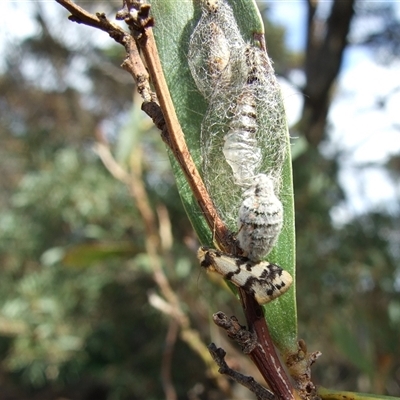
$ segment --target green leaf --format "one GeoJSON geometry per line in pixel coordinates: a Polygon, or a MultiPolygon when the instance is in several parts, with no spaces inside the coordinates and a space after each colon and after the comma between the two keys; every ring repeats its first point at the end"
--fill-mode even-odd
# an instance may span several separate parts
{"type": "MultiPolygon", "coordinates": [[[[173,102],[189,148],[197,167],[201,171],[200,131],[203,118],[207,108],[207,102],[197,89],[194,81],[189,70],[187,56],[190,36],[201,16],[200,1],[194,2],[180,2],[173,0],[152,0],[152,14],[155,19],[155,25],[154,32],[161,61],[173,102]]],[[[295,248],[293,192],[289,137],[287,133],[287,155],[283,172],[282,202],[284,207],[284,228],[274,249],[268,256],[268,260],[281,266],[290,272],[295,280],[295,248]]],[[[265,307],[271,334],[275,342],[283,353],[297,351],[297,315],[295,297],[295,283],[292,288],[283,296],[272,302],[265,307]]],[[[201,212],[179,167],[171,155],[171,161],[179,192],[186,211],[202,243],[212,246],[212,235],[202,216],[201,212]]],[[[232,0],[228,2],[232,7],[243,38],[249,42],[253,41],[254,33],[264,33],[263,23],[255,2],[250,0],[232,0]]]]}
{"type": "Polygon", "coordinates": [[[88,243],[76,245],[66,250],[64,256],[61,261],[65,266],[79,268],[90,267],[93,263],[103,262],[109,259],[114,259],[117,257],[124,259],[130,258],[144,251],[144,248],[137,248],[130,242],[100,242],[96,243],[88,243]]]}
{"type": "Polygon", "coordinates": [[[322,387],[318,387],[317,394],[324,400],[369,400],[373,399],[377,400],[381,399],[382,400],[399,400],[399,398],[397,397],[388,396],[371,394],[359,393],[355,392],[341,391],[326,389],[322,387]]]}

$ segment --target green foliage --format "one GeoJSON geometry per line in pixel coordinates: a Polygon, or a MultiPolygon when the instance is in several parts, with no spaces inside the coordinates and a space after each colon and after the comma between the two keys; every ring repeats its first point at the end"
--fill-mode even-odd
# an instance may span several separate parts
{"type": "Polygon", "coordinates": [[[352,392],[338,391],[326,389],[321,387],[318,391],[318,393],[323,399],[328,400],[365,400],[372,399],[379,400],[377,399],[386,400],[398,400],[398,397],[386,396],[370,394],[352,392]]]}
{"type": "MultiPolygon", "coordinates": [[[[43,114],[29,115],[30,103],[22,104],[34,128],[18,134],[11,129],[2,130],[4,158],[14,170],[2,180],[2,192],[10,192],[0,209],[0,254],[2,266],[2,278],[0,282],[0,349],[2,357],[2,370],[12,376],[21,388],[48,389],[80,387],[83,393],[91,386],[103,385],[110,398],[118,399],[137,398],[157,399],[164,396],[159,380],[160,362],[168,322],[148,305],[147,294],[155,285],[148,275],[151,271],[149,257],[144,251],[144,227],[126,187],[111,176],[94,153],[85,129],[78,130],[82,136],[72,134],[76,126],[62,123],[64,116],[69,115],[71,98],[67,95],[58,97],[58,106],[63,111],[52,114],[49,130],[37,130],[43,114]],[[16,153],[4,152],[7,148],[19,149],[16,153]]],[[[153,205],[165,203],[175,223],[173,228],[181,243],[190,233],[190,227],[180,205],[163,144],[149,120],[135,107],[117,140],[111,137],[118,159],[123,167],[128,168],[133,148],[144,148],[143,166],[146,185],[153,205]]],[[[193,261],[189,259],[186,249],[177,242],[169,257],[162,260],[172,284],[181,289],[181,295],[188,299],[188,309],[193,306],[193,293],[199,292],[197,279],[188,279],[193,261]],[[185,285],[179,284],[184,278],[185,285]]],[[[174,362],[186,366],[175,382],[178,393],[185,393],[191,385],[207,379],[202,375],[203,368],[200,359],[187,357],[188,349],[179,342],[175,347],[174,362]]],[[[53,94],[44,92],[40,95],[43,112],[52,105],[53,94]]],[[[87,107],[83,122],[97,119],[87,107]]],[[[37,94],[40,90],[27,85],[26,99],[31,97],[30,89],[37,94]]],[[[115,95],[110,85],[109,99],[115,95]]],[[[93,129],[94,123],[88,123],[87,130],[93,129]]],[[[22,78],[18,83],[25,87],[26,83],[22,78]]],[[[127,114],[122,109],[121,118],[127,114]]]]}
{"type": "Polygon", "coordinates": [[[61,365],[83,350],[85,338],[91,330],[89,315],[94,308],[103,288],[112,278],[112,271],[93,269],[82,274],[67,270],[58,263],[41,264],[40,257],[44,250],[73,241],[104,238],[110,235],[110,229],[117,238],[128,228],[126,224],[112,224],[112,218],[108,218],[112,209],[117,208],[132,212],[126,192],[110,178],[94,158],[85,161],[83,155],[69,147],[55,153],[52,160],[48,159],[46,168],[29,171],[23,178],[11,199],[10,207],[1,211],[2,228],[0,236],[3,276],[0,284],[2,318],[0,331],[4,334],[15,336],[4,364],[11,371],[23,371],[24,380],[35,386],[42,386],[48,378],[56,378],[61,365]],[[95,226],[99,227],[94,237],[95,226]]]}
{"type": "MultiPolygon", "coordinates": [[[[157,312],[148,305],[146,292],[154,286],[149,277],[149,260],[143,249],[143,229],[126,188],[112,178],[89,149],[76,150],[68,146],[46,159],[45,167],[40,161],[35,170],[31,170],[22,178],[11,199],[9,208],[2,210],[3,229],[0,233],[3,274],[0,283],[0,338],[11,338],[4,349],[3,368],[19,377],[21,383],[34,388],[44,387],[54,380],[61,383],[78,382],[87,373],[110,386],[113,398],[131,398],[132,393],[141,398],[161,398],[163,393],[159,385],[154,387],[154,373],[157,377],[166,325],[157,312]],[[138,352],[146,357],[138,357],[138,352]]],[[[172,280],[188,276],[188,258],[176,257],[177,271],[170,270],[172,280]]],[[[192,360],[187,372],[181,375],[183,381],[197,381],[200,360],[192,360]]],[[[157,169],[164,175],[165,163],[151,163],[146,174],[151,177],[157,169]]],[[[184,362],[188,349],[178,344],[175,358],[184,362]]],[[[164,149],[152,148],[147,161],[161,157],[164,149]]],[[[172,203],[176,203],[176,193],[164,192],[172,203]]],[[[149,146],[160,139],[155,135],[148,142],[149,146]]],[[[131,127],[137,127],[139,119],[131,121],[131,127]]],[[[160,201],[157,193],[153,192],[155,201],[160,201]]]]}

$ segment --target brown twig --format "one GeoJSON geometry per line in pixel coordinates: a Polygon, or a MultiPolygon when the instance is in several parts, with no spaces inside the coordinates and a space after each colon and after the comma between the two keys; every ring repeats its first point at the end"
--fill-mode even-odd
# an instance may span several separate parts
{"type": "Polygon", "coordinates": [[[222,348],[217,348],[213,342],[208,347],[210,353],[214,360],[220,368],[219,367],[219,372],[232,378],[236,382],[244,386],[248,389],[255,394],[258,400],[277,400],[274,394],[256,382],[253,377],[246,376],[230,368],[227,364],[224,358],[226,354],[222,348]]]}
{"type": "Polygon", "coordinates": [[[301,338],[298,343],[298,349],[297,353],[291,355],[287,360],[286,364],[290,372],[296,383],[299,392],[302,398],[309,398],[314,399],[318,398],[317,388],[311,380],[311,365],[322,355],[319,351],[310,353],[308,352],[306,344],[301,338]]]}
{"type": "Polygon", "coordinates": [[[257,366],[267,383],[278,398],[284,400],[293,400],[297,397],[296,393],[276,352],[264,315],[264,309],[257,303],[253,297],[240,289],[241,295],[242,305],[244,309],[248,328],[252,332],[257,336],[259,346],[255,347],[254,351],[248,355],[257,366]]]}
{"type": "Polygon", "coordinates": [[[244,292],[241,297],[244,303],[245,313],[249,329],[245,330],[234,317],[229,319],[222,313],[215,314],[213,319],[216,324],[226,330],[229,336],[241,345],[245,354],[248,354],[278,399],[286,400],[295,399],[295,392],[290,382],[277,354],[268,330],[263,313],[263,309],[256,302],[253,297],[244,292]]]}
{"type": "Polygon", "coordinates": [[[216,240],[222,249],[227,249],[232,245],[229,241],[230,233],[223,221],[220,218],[217,212],[188,149],[181,126],[177,117],[164,75],[153,34],[152,29],[144,26],[142,31],[138,30],[138,24],[136,19],[128,16],[124,19],[130,27],[132,32],[135,32],[153,83],[168,132],[168,140],[167,142],[180,165],[195,197],[211,230],[215,233],[216,240]]]}
{"type": "Polygon", "coordinates": [[[135,40],[128,32],[124,31],[121,27],[107,19],[104,13],[97,13],[94,15],[88,12],[70,0],[55,0],[72,14],[69,18],[72,21],[77,23],[87,25],[99,29],[109,34],[110,37],[125,47],[127,53],[127,57],[122,65],[127,71],[131,73],[138,86],[138,91],[142,96],[145,101],[155,101],[156,97],[152,91],[149,84],[149,75],[140,58],[139,52],[135,40]]]}
{"type": "Polygon", "coordinates": [[[228,337],[230,338],[239,344],[244,354],[249,354],[254,351],[258,344],[256,335],[251,332],[244,327],[240,325],[237,318],[233,316],[229,318],[222,312],[218,312],[213,315],[213,320],[215,324],[221,328],[226,330],[228,337]]]}

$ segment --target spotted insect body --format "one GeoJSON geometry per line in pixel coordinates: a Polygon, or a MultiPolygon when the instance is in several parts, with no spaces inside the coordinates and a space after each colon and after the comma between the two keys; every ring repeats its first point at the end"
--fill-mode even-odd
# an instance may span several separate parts
{"type": "Polygon", "coordinates": [[[198,251],[198,258],[202,267],[211,272],[216,272],[223,276],[223,277],[253,296],[260,305],[266,304],[285,293],[290,287],[293,281],[290,274],[277,265],[264,261],[258,262],[254,262],[245,257],[241,257],[230,255],[214,249],[210,249],[206,247],[201,247],[198,251]]]}

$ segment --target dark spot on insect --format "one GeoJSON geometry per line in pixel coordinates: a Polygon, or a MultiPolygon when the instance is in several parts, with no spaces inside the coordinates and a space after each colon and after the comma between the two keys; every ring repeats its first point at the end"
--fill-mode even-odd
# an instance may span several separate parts
{"type": "Polygon", "coordinates": [[[257,185],[254,191],[255,195],[260,195],[258,194],[262,193],[262,187],[259,185],[257,185]]]}
{"type": "Polygon", "coordinates": [[[258,282],[258,278],[254,277],[249,277],[246,281],[244,285],[242,287],[245,291],[251,294],[254,294],[254,289],[252,287],[254,284],[254,282],[258,282]]]}
{"type": "Polygon", "coordinates": [[[201,267],[208,268],[211,266],[212,266],[213,262],[212,258],[209,252],[206,252],[204,258],[200,263],[201,267]]]}
{"type": "Polygon", "coordinates": [[[217,13],[218,9],[218,5],[213,1],[206,1],[206,5],[211,13],[217,13]],[[212,4],[213,3],[215,4],[212,4]]]}
{"type": "Polygon", "coordinates": [[[250,263],[246,263],[245,266],[244,266],[247,271],[252,271],[253,265],[250,263]]]}
{"type": "Polygon", "coordinates": [[[268,277],[268,278],[273,280],[275,276],[275,272],[268,268],[265,268],[261,274],[260,275],[260,279],[264,279],[268,277]]]}
{"type": "Polygon", "coordinates": [[[230,272],[226,274],[225,277],[226,279],[231,280],[234,275],[236,275],[236,272],[230,272]]]}

